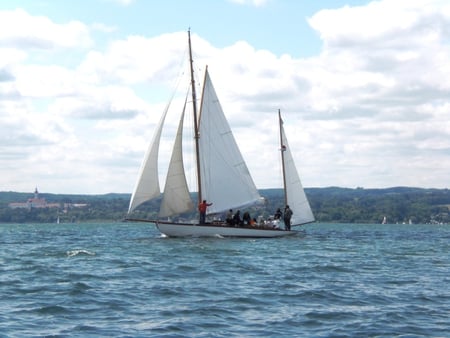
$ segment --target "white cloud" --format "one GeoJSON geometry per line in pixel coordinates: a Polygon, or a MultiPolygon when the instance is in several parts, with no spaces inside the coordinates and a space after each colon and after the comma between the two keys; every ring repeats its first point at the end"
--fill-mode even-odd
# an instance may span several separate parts
{"type": "Polygon", "coordinates": [[[58,24],[43,16],[33,16],[21,9],[17,9],[13,11],[0,11],[0,47],[4,46],[9,47],[13,46],[18,49],[49,49],[61,47],[71,48],[76,47],[87,47],[93,44],[86,25],[78,21],[73,21],[63,24],[58,24]]]}
{"type": "Polygon", "coordinates": [[[398,185],[447,186],[449,177],[444,168],[448,168],[450,149],[448,128],[441,118],[435,118],[443,110],[447,115],[450,94],[449,73],[450,50],[448,46],[450,32],[447,28],[450,22],[449,5],[439,2],[410,1],[405,2],[377,1],[361,7],[321,11],[311,18],[310,22],[323,39],[324,47],[318,61],[318,73],[314,68],[311,73],[319,76],[317,91],[325,103],[329,100],[334,103],[314,110],[326,119],[341,119],[341,126],[349,126],[347,130],[338,131],[344,138],[335,143],[327,157],[332,156],[331,151],[346,157],[355,166],[366,163],[368,178],[359,179],[375,186],[398,185]],[[349,153],[341,149],[340,144],[348,144],[349,153]],[[358,124],[352,124],[358,117],[365,118],[358,124]],[[368,149],[360,148],[364,143],[372,146],[368,149]],[[389,172],[387,176],[381,175],[377,178],[379,172],[389,172]],[[426,163],[434,163],[426,171],[426,163]],[[387,169],[379,171],[379,167],[387,169]]]}
{"type": "Polygon", "coordinates": [[[134,84],[149,80],[154,81],[169,81],[174,78],[179,67],[180,54],[186,51],[186,41],[181,39],[186,36],[179,33],[168,34],[153,38],[148,38],[141,36],[130,36],[123,40],[117,40],[112,42],[108,47],[106,52],[92,51],[88,54],[86,59],[79,67],[80,71],[90,75],[97,81],[118,81],[127,84],[134,84]]]}
{"type": "Polygon", "coordinates": [[[112,26],[101,23],[96,22],[91,25],[92,29],[106,33],[111,33],[117,31],[117,27],[116,26],[112,26]]]}

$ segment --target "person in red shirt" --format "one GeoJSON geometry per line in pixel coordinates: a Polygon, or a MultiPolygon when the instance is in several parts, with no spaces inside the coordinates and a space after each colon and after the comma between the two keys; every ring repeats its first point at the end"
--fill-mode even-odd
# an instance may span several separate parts
{"type": "Polygon", "coordinates": [[[207,203],[206,200],[202,200],[204,201],[198,205],[198,209],[200,213],[200,224],[205,224],[205,220],[207,207],[212,205],[212,203],[207,203]]]}

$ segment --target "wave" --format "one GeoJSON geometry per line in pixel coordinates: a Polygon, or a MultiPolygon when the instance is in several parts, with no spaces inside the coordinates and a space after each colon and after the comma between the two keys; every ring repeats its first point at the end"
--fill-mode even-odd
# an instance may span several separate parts
{"type": "Polygon", "coordinates": [[[81,249],[78,249],[74,250],[70,250],[66,252],[66,255],[69,257],[71,257],[79,255],[87,255],[92,256],[96,255],[95,252],[88,251],[88,250],[81,249]]]}

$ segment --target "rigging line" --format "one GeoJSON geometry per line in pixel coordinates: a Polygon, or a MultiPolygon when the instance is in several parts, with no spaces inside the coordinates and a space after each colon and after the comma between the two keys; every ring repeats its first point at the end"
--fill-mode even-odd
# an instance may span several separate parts
{"type": "Polygon", "coordinates": [[[178,68],[177,75],[172,82],[171,88],[174,88],[171,96],[171,100],[172,100],[178,90],[179,86],[183,79],[186,72],[185,66],[186,62],[186,57],[188,49],[185,47],[182,58],[180,60],[178,64],[178,68]]]}
{"type": "MultiPolygon", "coordinates": [[[[170,97],[166,104],[164,111],[168,111],[174,98],[178,92],[180,85],[182,82],[185,72],[183,69],[186,62],[185,60],[181,59],[180,58],[180,62],[179,62],[177,74],[178,74],[172,82],[171,86],[172,90],[170,97]]],[[[187,48],[185,48],[183,55],[184,57],[187,53],[187,48]]]]}

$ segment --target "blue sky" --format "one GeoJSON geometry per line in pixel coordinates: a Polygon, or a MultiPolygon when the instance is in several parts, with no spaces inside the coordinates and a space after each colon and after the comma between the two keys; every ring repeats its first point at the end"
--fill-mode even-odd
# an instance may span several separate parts
{"type": "Polygon", "coordinates": [[[377,1],[211,0],[188,1],[98,0],[60,1],[56,0],[10,1],[0,2],[0,190],[33,191],[36,185],[43,192],[68,193],[132,192],[141,160],[172,87],[177,72],[175,68],[186,49],[186,31],[190,27],[193,35],[194,55],[199,79],[207,63],[220,99],[256,183],[259,188],[281,187],[279,175],[267,175],[267,165],[276,171],[278,163],[273,156],[273,141],[276,137],[274,113],[281,107],[304,187],[334,186],[378,188],[395,186],[448,187],[450,179],[450,79],[450,5],[444,0],[377,1]]]}

